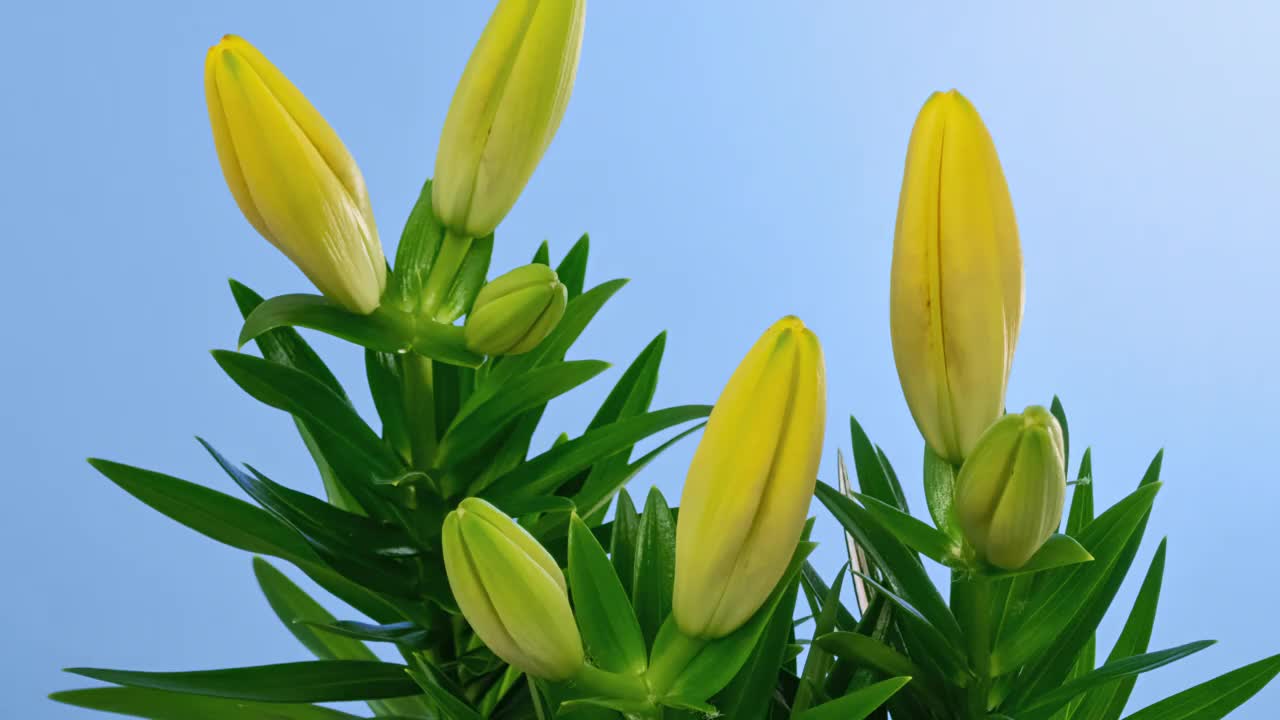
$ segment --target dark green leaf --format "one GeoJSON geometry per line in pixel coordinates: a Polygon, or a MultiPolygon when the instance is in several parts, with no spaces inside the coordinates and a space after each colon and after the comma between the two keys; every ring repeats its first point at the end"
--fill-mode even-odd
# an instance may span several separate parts
{"type": "Polygon", "coordinates": [[[588,234],[584,234],[572,247],[556,268],[556,272],[561,282],[566,287],[568,299],[572,300],[583,292],[590,241],[588,234]]]}
{"type": "MultiPolygon", "coordinates": [[[[1161,589],[1168,541],[1163,539],[1152,560],[1125,624],[1108,658],[1109,663],[1146,652],[1151,638],[1161,589]]],[[[1091,690],[1078,710],[1081,720],[1119,720],[1128,701],[1136,680],[1125,679],[1091,690]]]]}
{"type": "MultiPolygon", "coordinates": [[[[816,645],[811,647],[801,674],[797,692],[792,704],[792,713],[799,713],[826,699],[822,692],[822,682],[830,670],[832,655],[824,649],[816,645]]],[[[839,596],[848,567],[843,565],[822,601],[822,607],[815,620],[813,636],[818,637],[829,634],[835,631],[840,603],[839,596]]]]}
{"type": "Polygon", "coordinates": [[[306,622],[320,632],[363,641],[392,643],[411,650],[421,650],[430,648],[431,632],[423,628],[412,622],[405,622],[379,625],[350,621],[332,621],[325,623],[306,622]]]}
{"type": "Polygon", "coordinates": [[[639,519],[636,537],[634,571],[631,586],[631,602],[643,632],[646,647],[651,646],[660,628],[671,612],[675,557],[675,524],[667,504],[657,488],[652,487],[647,497],[644,510],[639,519]]]}
{"type": "Polygon", "coordinates": [[[1078,477],[1072,493],[1072,499],[1067,524],[1067,535],[1077,536],[1082,529],[1095,519],[1094,498],[1092,479],[1092,471],[1091,448],[1086,448],[1082,457],[1078,477]]]}
{"type": "MultiPolygon", "coordinates": [[[[745,664],[725,689],[713,698],[712,703],[725,718],[734,718],[740,720],[764,720],[769,716],[771,699],[777,688],[781,668],[790,649],[789,642],[797,592],[797,583],[794,579],[790,588],[783,594],[779,605],[766,625],[762,636],[745,664]]],[[[803,568],[811,567],[806,560],[803,568]]]]}
{"type": "Polygon", "coordinates": [[[255,399],[326,429],[344,442],[376,471],[386,477],[393,477],[404,470],[403,465],[383,442],[344,401],[321,382],[300,371],[249,355],[224,351],[213,351],[214,358],[227,374],[255,399]]]}
{"type": "Polygon", "coordinates": [[[576,473],[600,460],[632,446],[643,439],[675,425],[707,417],[711,408],[705,405],[686,405],[662,409],[616,422],[587,432],[529,460],[500,478],[483,494],[486,498],[519,497],[553,493],[561,484],[576,473]]]}
{"type": "Polygon", "coordinates": [[[425,294],[425,286],[430,270],[434,263],[444,236],[444,226],[434,214],[432,198],[432,182],[429,178],[424,184],[405,224],[397,248],[394,271],[388,279],[388,298],[396,300],[400,306],[407,308],[418,307],[425,294]]]}
{"type": "Polygon", "coordinates": [[[405,401],[399,364],[398,355],[365,349],[366,376],[374,404],[382,424],[382,437],[399,455],[406,462],[411,456],[409,423],[405,411],[405,401]]]}
{"type": "Polygon", "coordinates": [[[639,516],[628,492],[623,488],[616,496],[615,512],[610,541],[610,557],[616,574],[623,586],[629,598],[633,591],[632,581],[634,577],[637,536],[639,529],[639,516]]]}
{"type": "Polygon", "coordinates": [[[608,368],[608,364],[600,361],[573,361],[550,365],[533,370],[508,384],[489,393],[474,395],[466,406],[462,408],[440,442],[436,466],[449,468],[485,448],[500,431],[526,411],[542,405],[591,379],[608,368]]]}
{"type": "Polygon", "coordinates": [[[1111,662],[1064,684],[1057,689],[1040,696],[1025,706],[1017,709],[1016,714],[1019,720],[1045,720],[1075,697],[1093,688],[1124,678],[1130,677],[1162,667],[1213,645],[1215,641],[1200,641],[1168,649],[1130,657],[1111,662]]]}
{"type": "Polygon", "coordinates": [[[1051,413],[1058,421],[1062,431],[1064,444],[1064,467],[1069,468],[1070,452],[1070,442],[1069,427],[1063,406],[1059,398],[1055,395],[1052,400],[1050,410],[1051,413]]]}
{"type": "Polygon", "coordinates": [[[356,716],[316,705],[249,702],[224,698],[199,696],[152,689],[124,687],[98,687],[58,692],[49,696],[51,700],[77,707],[155,720],[361,720],[356,716]]]}
{"type": "Polygon", "coordinates": [[[943,532],[886,503],[880,501],[869,495],[854,493],[855,497],[882,528],[893,535],[904,545],[923,554],[941,564],[950,566],[960,562],[961,547],[943,532]]]}
{"type": "Polygon", "coordinates": [[[910,512],[900,488],[891,479],[880,459],[879,453],[855,417],[850,416],[850,422],[855,469],[859,487],[863,493],[905,512],[910,512]]]}
{"type": "MultiPolygon", "coordinates": [[[[321,358],[293,328],[282,327],[257,336],[255,340],[264,358],[273,362],[299,370],[317,379],[349,403],[345,390],[321,358]]],[[[263,298],[251,289],[232,279],[230,285],[234,298],[243,317],[247,318],[251,312],[264,302],[263,298]]]]}
{"type": "Polygon", "coordinates": [[[1160,701],[1128,716],[1125,720],[1219,720],[1241,705],[1263,688],[1280,672],[1280,655],[1275,655],[1225,674],[1160,701]]]}
{"type": "Polygon", "coordinates": [[[481,716],[471,708],[469,704],[460,699],[458,690],[449,683],[438,670],[424,660],[419,655],[414,668],[406,668],[407,674],[429,699],[442,712],[442,717],[451,720],[482,720],[481,716]]]}
{"type": "Polygon", "coordinates": [[[90,668],[68,668],[67,672],[119,685],[252,701],[293,703],[380,699],[421,694],[421,690],[406,673],[407,667],[389,663],[361,661],[314,661],[203,671],[179,672],[146,672],[90,668]]]}
{"type": "Polygon", "coordinates": [[[580,518],[574,514],[570,521],[568,553],[568,576],[576,616],[586,650],[597,666],[608,671],[627,674],[638,674],[645,670],[647,662],[646,644],[637,617],[604,549],[580,518]]]}
{"type": "Polygon", "coordinates": [[[868,716],[910,681],[912,677],[896,677],[875,684],[797,715],[795,720],[862,720],[868,716]]]}
{"type": "Polygon", "coordinates": [[[930,514],[938,530],[958,542],[962,536],[953,512],[953,503],[954,489],[957,471],[954,465],[938,456],[926,443],[924,453],[924,486],[926,499],[930,514]]]}

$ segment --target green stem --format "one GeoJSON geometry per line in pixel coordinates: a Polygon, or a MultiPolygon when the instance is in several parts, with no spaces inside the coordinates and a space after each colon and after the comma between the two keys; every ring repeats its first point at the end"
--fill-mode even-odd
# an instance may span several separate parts
{"type": "Polygon", "coordinates": [[[651,696],[643,675],[628,675],[602,670],[584,663],[579,673],[571,682],[575,688],[591,696],[604,697],[621,700],[628,700],[642,702],[651,702],[651,696]]]}
{"type": "Polygon", "coordinates": [[[444,301],[471,247],[473,238],[458,236],[451,230],[446,230],[439,250],[430,270],[424,289],[420,309],[421,315],[429,319],[435,319],[436,312],[444,301]]]}
{"type": "Polygon", "coordinates": [[[969,688],[969,704],[970,716],[976,720],[986,718],[991,684],[991,650],[993,626],[992,619],[992,579],[975,573],[953,578],[953,608],[964,631],[970,663],[976,678],[969,688]]]}
{"type": "Polygon", "coordinates": [[[672,636],[672,640],[664,645],[662,654],[654,658],[645,676],[650,690],[658,697],[664,696],[697,654],[705,648],[708,640],[686,636],[677,630],[672,636]]]}
{"type": "Polygon", "coordinates": [[[432,360],[412,351],[399,356],[402,379],[402,394],[409,435],[411,467],[425,472],[430,470],[435,458],[437,442],[433,372],[432,360]]]}

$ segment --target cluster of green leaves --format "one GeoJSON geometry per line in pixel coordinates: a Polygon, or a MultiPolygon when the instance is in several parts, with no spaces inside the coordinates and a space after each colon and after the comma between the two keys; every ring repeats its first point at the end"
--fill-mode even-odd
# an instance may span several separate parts
{"type": "MultiPolygon", "coordinates": [[[[325,497],[311,495],[251,467],[235,465],[202,439],[207,451],[253,503],[165,474],[105,460],[90,461],[102,474],[150,507],[212,539],[254,554],[254,573],[273,610],[316,660],[276,665],[166,673],[76,668],[72,672],[121,686],[55,693],[54,700],[149,718],[252,717],[269,717],[333,719],[351,717],[314,703],[363,699],[377,716],[401,718],[526,718],[541,713],[539,693],[481,644],[457,612],[443,568],[440,539],[442,519],[463,497],[481,495],[512,515],[566,562],[571,527],[609,535],[603,517],[620,488],[663,450],[699,427],[711,408],[703,404],[651,409],[666,337],[661,334],[648,343],[621,376],[581,433],[537,452],[532,445],[548,404],[609,368],[601,361],[565,359],[576,340],[625,281],[616,279],[587,289],[585,285],[589,240],[581,237],[555,268],[570,298],[561,322],[537,348],[523,355],[488,359],[470,356],[458,342],[459,327],[449,324],[468,311],[487,273],[493,237],[470,241],[445,294],[424,319],[410,312],[444,250],[443,230],[431,212],[429,182],[406,225],[382,311],[356,317],[315,296],[284,296],[267,301],[234,280],[231,289],[245,323],[240,339],[256,343],[260,355],[216,350],[212,357],[231,379],[254,399],[290,415],[323,483],[325,497]],[[358,414],[345,388],[292,325],[318,329],[364,346],[368,385],[377,413],[379,430],[358,414]],[[268,561],[267,556],[290,564],[363,617],[339,620],[268,561]],[[637,457],[635,444],[682,425],[690,426],[637,457]],[[382,662],[368,643],[390,644],[404,662],[382,662]]],[[[628,542],[638,543],[632,565],[645,576],[671,573],[670,557],[659,557],[673,530],[656,508],[628,542]]],[[[651,639],[666,604],[649,590],[660,585],[626,576],[641,623],[651,639]]],[[[549,247],[543,242],[533,261],[550,265],[549,247]]]]}
{"type": "MultiPolygon", "coordinates": [[[[1134,491],[1103,512],[1095,514],[1092,457],[1087,449],[1081,459],[1064,534],[1053,536],[1027,566],[1014,573],[975,565],[957,531],[949,508],[956,470],[926,450],[924,479],[932,526],[913,517],[888,457],[851,418],[853,456],[859,491],[853,492],[843,457],[839,461],[841,488],[820,484],[816,495],[849,534],[851,574],[860,585],[858,614],[841,603],[838,592],[844,571],[829,590],[809,566],[802,576],[816,626],[798,698],[815,701],[839,697],[891,677],[910,676],[913,680],[876,713],[881,717],[917,720],[1000,718],[1008,720],[1121,720],[1138,675],[1161,667],[1211,646],[1212,641],[1197,641],[1158,651],[1149,649],[1167,550],[1164,540],[1157,547],[1120,635],[1105,659],[1099,659],[1096,633],[1137,556],[1160,484],[1162,454],[1157,454],[1134,491]],[[929,579],[922,556],[953,570],[949,599],[929,579]]],[[[1224,717],[1280,673],[1279,654],[1228,673],[1126,716],[1126,720],[1211,720],[1224,717]]],[[[1069,463],[1069,425],[1056,397],[1052,409],[1063,427],[1069,463]]]]}

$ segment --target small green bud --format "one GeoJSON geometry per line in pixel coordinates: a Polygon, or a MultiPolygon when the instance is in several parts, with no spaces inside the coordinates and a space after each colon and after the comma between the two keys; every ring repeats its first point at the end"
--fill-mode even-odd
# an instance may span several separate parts
{"type": "Polygon", "coordinates": [[[565,680],[579,673],[584,663],[583,645],[569,601],[564,575],[552,556],[529,533],[495,507],[479,498],[466,498],[445,518],[442,534],[442,548],[449,585],[462,614],[485,645],[508,664],[532,676],[553,681],[565,680]]]}
{"type": "Polygon", "coordinates": [[[1064,506],[1066,489],[1062,429],[1048,409],[1031,405],[1023,413],[1004,416],[983,433],[963,465],[956,481],[954,506],[957,520],[967,541],[973,546],[979,558],[1002,569],[1015,570],[1023,566],[1059,527],[1064,506]]]}
{"type": "Polygon", "coordinates": [[[493,356],[522,354],[531,350],[550,334],[563,316],[567,302],[567,291],[554,270],[543,264],[535,263],[515,269],[487,284],[479,293],[465,324],[464,337],[467,348],[474,352],[493,356]]]}

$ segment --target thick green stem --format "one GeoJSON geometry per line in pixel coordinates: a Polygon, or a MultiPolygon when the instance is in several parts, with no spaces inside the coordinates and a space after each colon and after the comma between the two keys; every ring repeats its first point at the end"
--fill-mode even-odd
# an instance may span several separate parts
{"type": "Polygon", "coordinates": [[[656,696],[661,697],[665,695],[693,659],[707,644],[706,639],[689,637],[677,631],[673,635],[670,642],[666,643],[661,654],[654,658],[645,676],[649,688],[656,696]]]}
{"type": "Polygon", "coordinates": [[[964,632],[970,662],[975,678],[969,689],[969,704],[970,716],[975,720],[979,720],[986,717],[991,684],[992,606],[992,579],[975,573],[953,578],[953,608],[964,632]]]}
{"type": "Polygon", "coordinates": [[[424,288],[422,301],[419,309],[422,316],[434,320],[437,311],[446,298],[471,247],[473,238],[458,236],[451,230],[446,230],[440,248],[432,265],[424,288]]]}
{"type": "Polygon", "coordinates": [[[626,675],[603,670],[584,663],[579,673],[571,682],[574,687],[590,696],[605,697],[620,700],[627,700],[647,703],[651,701],[649,689],[642,675],[626,675]]]}
{"type": "Polygon", "coordinates": [[[399,356],[403,390],[402,394],[409,435],[411,467],[416,470],[428,471],[434,462],[438,439],[436,426],[434,388],[432,359],[410,351],[399,356]]]}

